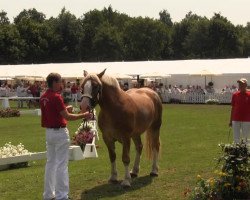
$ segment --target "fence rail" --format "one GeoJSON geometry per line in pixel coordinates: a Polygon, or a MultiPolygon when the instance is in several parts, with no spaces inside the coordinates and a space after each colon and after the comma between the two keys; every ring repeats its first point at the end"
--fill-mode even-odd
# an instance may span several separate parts
{"type": "MultiPolygon", "coordinates": [[[[185,103],[202,104],[206,102],[207,100],[212,99],[219,100],[217,101],[221,104],[229,104],[231,103],[232,95],[231,93],[227,93],[223,94],[219,93],[207,94],[189,93],[185,94],[179,93],[181,94],[167,93],[163,93],[159,95],[161,96],[163,102],[166,103],[176,102],[185,103]]],[[[2,93],[2,96],[7,96],[11,97],[16,96],[16,93],[12,92],[7,95],[3,95],[2,93]]],[[[0,98],[1,96],[1,91],[0,93],[0,98]]]]}
{"type": "Polygon", "coordinates": [[[193,93],[183,94],[163,93],[165,94],[160,94],[164,103],[169,103],[173,102],[180,103],[191,103],[195,104],[195,103],[199,104],[203,104],[206,103],[207,100],[211,100],[212,99],[216,100],[221,104],[229,104],[231,103],[232,95],[231,93],[219,94],[221,93],[207,94],[201,94],[193,93]]]}

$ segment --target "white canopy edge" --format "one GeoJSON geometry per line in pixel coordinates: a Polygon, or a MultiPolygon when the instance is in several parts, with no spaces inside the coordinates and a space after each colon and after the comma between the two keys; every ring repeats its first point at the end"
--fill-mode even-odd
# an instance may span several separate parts
{"type": "Polygon", "coordinates": [[[13,65],[0,65],[0,76],[3,77],[28,76],[36,76],[45,77],[52,72],[56,72],[62,75],[62,77],[72,77],[81,78],[83,75],[83,70],[86,70],[90,73],[98,73],[107,68],[106,73],[111,75],[113,74],[138,75],[157,72],[173,75],[182,74],[187,75],[192,74],[205,69],[211,71],[215,71],[220,74],[250,74],[250,58],[241,58],[239,59],[216,59],[194,60],[186,60],[164,61],[148,61],[126,62],[106,62],[84,63],[66,63],[44,64],[13,65]]]}

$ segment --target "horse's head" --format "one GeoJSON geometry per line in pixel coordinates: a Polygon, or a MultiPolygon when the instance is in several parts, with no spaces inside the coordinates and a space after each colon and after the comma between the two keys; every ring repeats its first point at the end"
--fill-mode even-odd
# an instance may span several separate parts
{"type": "Polygon", "coordinates": [[[100,80],[105,73],[106,69],[104,71],[98,74],[88,74],[85,70],[85,76],[81,85],[81,86],[83,93],[83,97],[86,97],[90,99],[90,101],[87,101],[89,105],[86,105],[92,109],[98,104],[100,99],[102,95],[102,84],[101,80],[100,80]]]}

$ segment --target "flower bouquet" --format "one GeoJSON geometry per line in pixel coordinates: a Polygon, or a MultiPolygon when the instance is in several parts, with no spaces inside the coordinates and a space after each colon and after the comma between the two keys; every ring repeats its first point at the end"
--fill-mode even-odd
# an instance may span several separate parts
{"type": "Polygon", "coordinates": [[[72,144],[81,146],[80,147],[84,153],[85,145],[87,144],[91,144],[95,135],[93,130],[94,128],[92,124],[86,121],[83,121],[78,128],[78,129],[75,133],[72,140],[72,144]]]}

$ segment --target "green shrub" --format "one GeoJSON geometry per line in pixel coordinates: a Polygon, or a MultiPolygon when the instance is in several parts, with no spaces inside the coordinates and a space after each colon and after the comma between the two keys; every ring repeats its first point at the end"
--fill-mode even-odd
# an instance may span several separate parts
{"type": "Polygon", "coordinates": [[[246,143],[242,142],[239,144],[222,144],[218,145],[222,148],[222,154],[218,160],[218,170],[215,171],[215,176],[208,179],[203,179],[199,174],[197,177],[197,184],[195,188],[191,194],[190,199],[195,200],[223,200],[246,199],[250,199],[250,154],[248,149],[246,143]]]}
{"type": "Polygon", "coordinates": [[[209,99],[204,102],[207,104],[214,105],[219,104],[219,100],[217,99],[209,99]]]}

